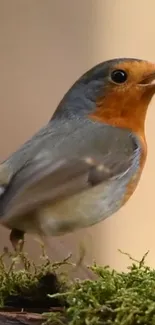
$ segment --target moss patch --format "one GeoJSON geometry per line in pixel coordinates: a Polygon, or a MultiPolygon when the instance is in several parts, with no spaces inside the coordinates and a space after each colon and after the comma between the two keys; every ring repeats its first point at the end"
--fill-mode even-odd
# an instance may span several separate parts
{"type": "MultiPolygon", "coordinates": [[[[9,252],[5,247],[4,252],[0,257],[0,307],[14,307],[20,309],[24,309],[28,308],[35,309],[49,309],[51,306],[51,300],[52,302],[52,307],[58,307],[62,305],[63,298],[55,298],[51,299],[47,294],[52,294],[64,292],[68,288],[67,283],[64,279],[64,274],[58,272],[62,265],[69,264],[68,258],[61,262],[56,263],[52,263],[46,254],[43,247],[41,247],[41,262],[37,266],[32,260],[31,262],[26,253],[18,253],[18,254],[9,252]],[[9,267],[7,266],[9,263],[9,267]]],[[[63,304],[64,307],[64,301],[63,304]]]]}
{"type": "Polygon", "coordinates": [[[52,264],[48,257],[42,249],[41,258],[41,265],[36,265],[28,259],[27,255],[23,253],[18,255],[12,254],[5,250],[4,254],[0,257],[0,307],[9,306],[23,308],[31,307],[43,308],[49,312],[43,314],[44,319],[44,324],[46,323],[58,325],[62,324],[77,325],[98,325],[102,324],[109,325],[136,325],[140,324],[151,325],[155,325],[155,270],[153,270],[145,264],[145,255],[140,262],[127,255],[131,261],[131,265],[128,268],[128,272],[118,272],[107,267],[102,267],[94,264],[89,268],[96,277],[95,281],[89,279],[82,281],[78,279],[72,281],[64,277],[64,274],[60,272],[61,266],[65,264],[71,265],[68,258],[62,262],[52,264]],[[50,312],[49,307],[61,307],[59,312],[50,312]],[[11,266],[8,268],[5,264],[6,258],[11,260],[11,266]],[[23,268],[17,270],[19,259],[23,264],[23,268]]]}

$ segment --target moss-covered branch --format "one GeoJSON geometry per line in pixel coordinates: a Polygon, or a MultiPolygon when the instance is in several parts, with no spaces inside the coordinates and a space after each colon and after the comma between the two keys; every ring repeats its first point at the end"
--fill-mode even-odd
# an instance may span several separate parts
{"type": "Polygon", "coordinates": [[[70,264],[69,260],[67,259],[60,263],[53,264],[42,250],[41,264],[36,266],[33,262],[29,261],[28,257],[23,252],[17,256],[13,255],[6,250],[0,258],[0,301],[1,307],[8,306],[17,306],[23,308],[36,306],[49,311],[42,314],[42,322],[57,325],[63,324],[76,325],[98,325],[102,324],[109,325],[136,325],[140,324],[151,325],[155,325],[155,271],[145,265],[145,255],[141,261],[133,260],[131,256],[127,254],[131,262],[127,272],[118,272],[107,267],[102,267],[95,264],[89,267],[96,276],[95,280],[88,279],[83,281],[77,280],[72,281],[66,278],[65,281],[60,271],[61,265],[70,264]],[[8,257],[11,261],[11,266],[7,268],[4,261],[8,257]],[[60,307],[58,312],[50,312],[50,307],[60,307]],[[19,259],[23,264],[23,268],[18,270],[17,269],[19,259]]]}

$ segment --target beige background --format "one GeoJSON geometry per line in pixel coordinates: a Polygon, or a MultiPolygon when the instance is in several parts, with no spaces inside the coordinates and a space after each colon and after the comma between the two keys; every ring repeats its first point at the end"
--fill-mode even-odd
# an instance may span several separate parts
{"type": "MultiPolygon", "coordinates": [[[[137,57],[155,61],[155,4],[154,0],[57,0],[0,0],[0,117],[0,156],[2,160],[32,135],[43,125],[48,121],[56,106],[64,93],[82,73],[100,61],[116,57],[137,57]]],[[[149,148],[149,155],[143,176],[136,192],[130,201],[119,213],[102,223],[88,230],[61,238],[51,239],[51,255],[58,259],[65,256],[70,251],[76,252],[79,241],[85,239],[89,261],[94,257],[98,262],[122,269],[127,265],[128,259],[120,254],[117,249],[121,249],[130,253],[139,259],[149,249],[148,263],[155,267],[154,251],[155,245],[155,208],[154,204],[155,182],[154,168],[155,164],[155,99],[151,105],[148,113],[146,129],[149,148]]],[[[39,255],[38,245],[31,237],[27,236],[26,248],[34,258],[39,255]]],[[[8,244],[8,231],[1,227],[0,232],[0,248],[8,244]]]]}

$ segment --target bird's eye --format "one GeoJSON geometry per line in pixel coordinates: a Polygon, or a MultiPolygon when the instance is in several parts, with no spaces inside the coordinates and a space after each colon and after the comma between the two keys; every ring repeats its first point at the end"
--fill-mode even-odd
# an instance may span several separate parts
{"type": "Polygon", "coordinates": [[[125,82],[127,79],[127,73],[123,70],[114,70],[111,74],[111,78],[113,82],[120,84],[125,82]]]}

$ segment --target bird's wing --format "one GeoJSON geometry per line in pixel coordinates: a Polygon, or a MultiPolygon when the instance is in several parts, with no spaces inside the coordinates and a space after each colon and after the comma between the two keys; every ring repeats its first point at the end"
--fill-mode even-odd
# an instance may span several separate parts
{"type": "Polygon", "coordinates": [[[122,161],[116,157],[115,158],[108,154],[107,156],[84,156],[80,158],[74,157],[71,159],[62,159],[54,163],[52,159],[51,153],[43,151],[33,159],[27,162],[13,177],[8,187],[0,199],[0,209],[1,221],[4,218],[9,219],[22,215],[34,210],[44,203],[50,201],[50,204],[64,198],[75,194],[93,186],[95,186],[101,182],[105,182],[111,178],[116,177],[122,177],[130,168],[133,157],[129,157],[125,160],[122,161]]]}

